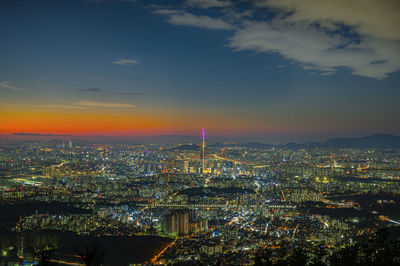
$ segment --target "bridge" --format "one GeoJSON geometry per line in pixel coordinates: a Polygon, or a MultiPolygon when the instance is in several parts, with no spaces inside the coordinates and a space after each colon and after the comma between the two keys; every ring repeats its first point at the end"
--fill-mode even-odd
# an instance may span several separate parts
{"type": "Polygon", "coordinates": [[[294,209],[297,207],[293,205],[275,204],[253,205],[237,205],[215,204],[185,204],[163,203],[139,203],[135,205],[139,207],[158,208],[243,208],[241,207],[248,208],[265,207],[269,208],[290,209],[294,209]]]}

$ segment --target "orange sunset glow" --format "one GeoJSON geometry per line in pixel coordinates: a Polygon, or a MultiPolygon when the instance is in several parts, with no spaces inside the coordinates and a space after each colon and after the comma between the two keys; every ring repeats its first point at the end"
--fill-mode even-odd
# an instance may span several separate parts
{"type": "MultiPolygon", "coordinates": [[[[229,117],[218,117],[207,115],[201,117],[188,114],[169,113],[154,114],[156,113],[145,113],[130,111],[124,112],[112,112],[90,111],[86,112],[66,111],[18,111],[2,110],[0,113],[0,134],[10,134],[18,132],[27,132],[59,134],[96,134],[119,135],[132,135],[141,134],[145,135],[162,134],[193,133],[197,132],[199,128],[199,124],[205,124],[215,132],[229,134],[229,129],[235,133],[240,133],[240,127],[247,123],[244,119],[233,119],[229,117]]],[[[263,128],[253,126],[245,131],[259,130],[263,128]]]]}

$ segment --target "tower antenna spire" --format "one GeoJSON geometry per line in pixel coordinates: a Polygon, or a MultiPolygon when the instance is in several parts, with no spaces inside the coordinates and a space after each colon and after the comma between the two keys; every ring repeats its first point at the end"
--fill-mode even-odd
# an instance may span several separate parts
{"type": "Polygon", "coordinates": [[[202,173],[204,173],[205,167],[205,130],[203,127],[202,132],[202,173]]]}

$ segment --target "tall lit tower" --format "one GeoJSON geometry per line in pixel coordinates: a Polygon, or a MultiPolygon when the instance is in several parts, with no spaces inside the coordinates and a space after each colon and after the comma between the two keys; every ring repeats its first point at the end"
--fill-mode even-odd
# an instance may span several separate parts
{"type": "Polygon", "coordinates": [[[205,130],[203,127],[202,132],[202,173],[204,173],[205,165],[205,130]]]}

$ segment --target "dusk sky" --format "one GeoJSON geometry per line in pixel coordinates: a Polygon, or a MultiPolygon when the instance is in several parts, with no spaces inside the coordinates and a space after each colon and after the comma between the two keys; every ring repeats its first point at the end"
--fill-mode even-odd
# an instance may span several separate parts
{"type": "Polygon", "coordinates": [[[260,138],[267,142],[323,139],[334,136],[362,136],[374,133],[400,134],[400,0],[277,1],[215,0],[161,1],[141,0],[61,0],[37,1],[1,0],[0,6],[0,134],[10,134],[18,132],[84,135],[106,135],[119,136],[173,134],[199,135],[202,127],[212,136],[241,136],[246,139],[260,138]]]}

